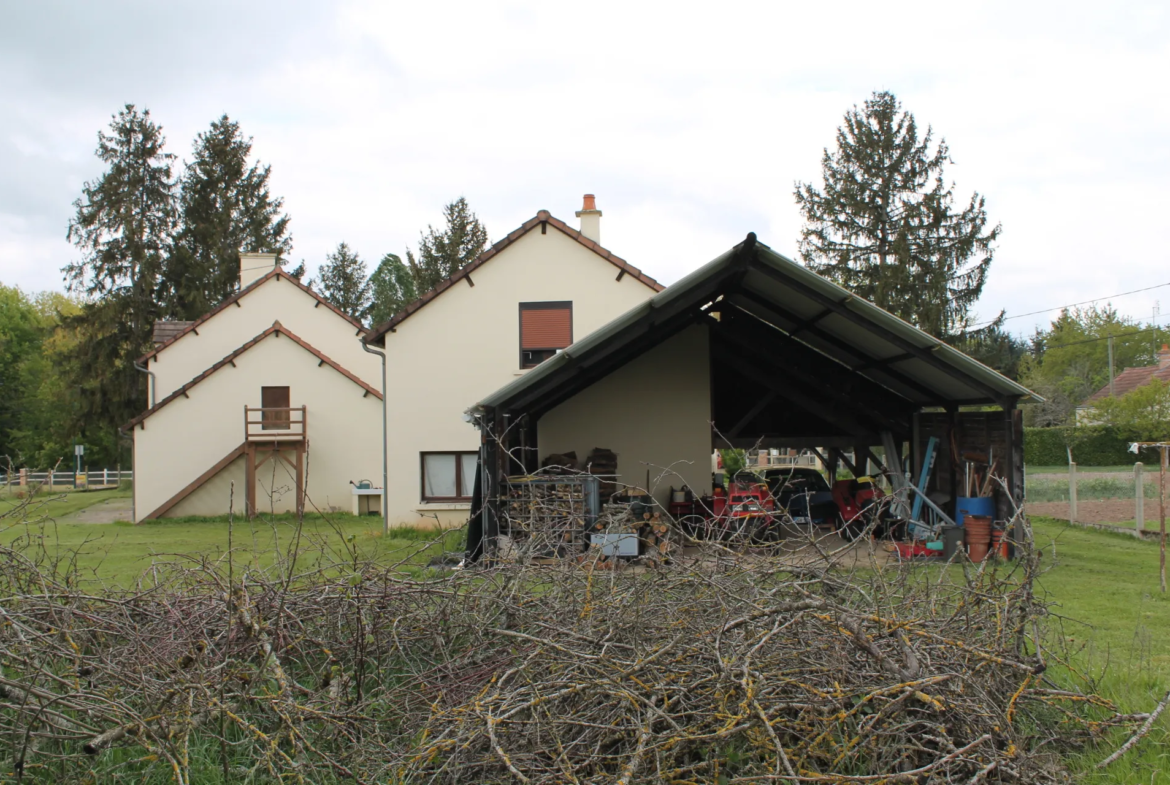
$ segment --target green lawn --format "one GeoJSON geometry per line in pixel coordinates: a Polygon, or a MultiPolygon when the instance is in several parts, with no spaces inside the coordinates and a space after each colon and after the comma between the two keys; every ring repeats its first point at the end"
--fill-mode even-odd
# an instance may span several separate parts
{"type": "Polygon", "coordinates": [[[385,565],[403,562],[403,571],[414,573],[434,556],[461,549],[462,531],[441,532],[424,529],[402,528],[383,535],[380,519],[337,514],[326,519],[321,516],[307,516],[301,528],[291,516],[278,516],[273,520],[204,520],[196,519],[154,521],[138,525],[122,522],[110,524],[77,524],[48,522],[28,523],[0,520],[0,544],[29,539],[43,541],[48,557],[58,554],[74,557],[85,581],[129,585],[148,572],[152,564],[201,558],[218,559],[227,553],[230,526],[235,568],[272,566],[278,554],[286,556],[296,550],[302,570],[355,558],[374,559],[385,565]]]}
{"type": "MultiPolygon", "coordinates": [[[[1073,666],[1098,679],[1100,693],[1118,702],[1124,711],[1149,712],[1170,687],[1170,597],[1159,590],[1159,549],[1157,543],[1073,526],[1053,519],[1032,518],[1037,541],[1044,549],[1043,563],[1049,568],[1039,582],[1042,595],[1055,604],[1053,611],[1076,647],[1073,666]]],[[[1170,782],[1170,711],[1139,747],[1111,766],[1103,775],[1087,771],[1085,781],[1129,785],[1170,782]]]]}

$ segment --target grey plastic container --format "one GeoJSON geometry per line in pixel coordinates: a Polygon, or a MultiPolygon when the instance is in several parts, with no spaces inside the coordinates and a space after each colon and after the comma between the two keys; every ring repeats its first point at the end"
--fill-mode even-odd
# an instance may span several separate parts
{"type": "Polygon", "coordinates": [[[962,527],[944,525],[941,532],[943,544],[943,550],[942,555],[944,559],[949,560],[961,549],[963,541],[964,531],[962,527]]]}

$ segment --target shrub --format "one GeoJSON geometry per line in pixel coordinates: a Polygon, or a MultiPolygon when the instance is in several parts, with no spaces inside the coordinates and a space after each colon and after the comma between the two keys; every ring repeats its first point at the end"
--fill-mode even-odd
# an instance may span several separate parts
{"type": "Polygon", "coordinates": [[[1137,458],[1128,450],[1129,440],[1109,426],[1063,426],[1057,427],[1024,429],[1024,455],[1026,464],[1046,466],[1068,466],[1068,449],[1072,448],[1073,458],[1081,466],[1105,466],[1122,465],[1135,462],[1137,458]]]}

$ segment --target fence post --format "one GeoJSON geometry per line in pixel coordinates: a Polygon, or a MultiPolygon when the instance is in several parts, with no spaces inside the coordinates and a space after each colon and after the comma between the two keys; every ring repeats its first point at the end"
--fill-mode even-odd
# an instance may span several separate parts
{"type": "Polygon", "coordinates": [[[1135,505],[1135,526],[1136,530],[1139,535],[1144,531],[1144,487],[1143,462],[1135,462],[1134,467],[1135,505]]]}
{"type": "Polygon", "coordinates": [[[1076,463],[1070,460],[1069,467],[1069,517],[1070,523],[1077,523],[1077,493],[1076,470],[1076,463]]]}

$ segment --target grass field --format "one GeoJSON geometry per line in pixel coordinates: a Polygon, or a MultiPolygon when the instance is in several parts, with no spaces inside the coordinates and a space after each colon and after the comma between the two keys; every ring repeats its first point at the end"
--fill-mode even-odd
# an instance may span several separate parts
{"type": "Polygon", "coordinates": [[[236,567],[265,568],[294,552],[302,555],[302,570],[335,560],[373,559],[387,565],[403,561],[404,572],[415,572],[432,557],[461,547],[461,532],[442,533],[428,529],[401,528],[384,535],[377,517],[356,517],[348,514],[306,515],[300,527],[293,515],[261,516],[251,522],[238,517],[230,524],[227,517],[166,519],[136,525],[123,521],[107,524],[71,523],[69,516],[90,505],[129,495],[129,490],[113,490],[36,496],[23,514],[14,509],[21,500],[8,496],[0,497],[0,543],[9,544],[21,540],[43,542],[47,557],[68,556],[79,568],[82,579],[96,583],[132,584],[156,562],[223,558],[229,548],[229,528],[236,567]]]}
{"type": "MultiPolygon", "coordinates": [[[[1043,563],[1049,568],[1040,581],[1041,595],[1054,604],[1055,623],[1061,624],[1077,648],[1072,666],[1097,680],[1100,693],[1116,701],[1127,712],[1148,712],[1170,687],[1170,597],[1159,590],[1159,548],[1155,543],[1074,526],[1050,519],[1032,518],[1037,541],[1044,549],[1043,563]]],[[[1142,746],[1112,765],[1106,772],[1084,771],[1084,781],[1128,785],[1170,782],[1170,714],[1165,714],[1142,746]]]]}

